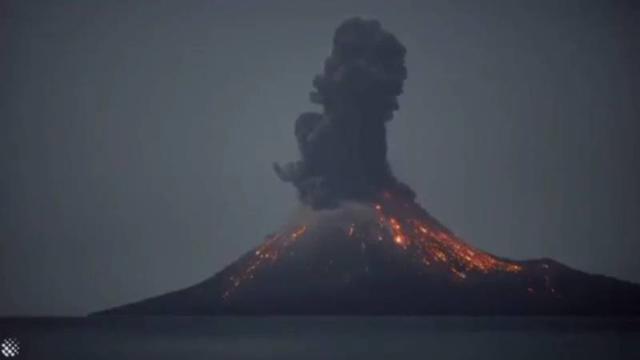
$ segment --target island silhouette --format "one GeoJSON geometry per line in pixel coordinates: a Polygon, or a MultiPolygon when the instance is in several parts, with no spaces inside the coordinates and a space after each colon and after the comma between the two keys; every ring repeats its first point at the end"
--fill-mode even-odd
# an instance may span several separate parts
{"type": "Polygon", "coordinates": [[[584,273],[549,259],[517,261],[498,257],[467,244],[419,205],[411,188],[394,177],[387,160],[386,123],[392,120],[407,74],[404,46],[376,20],[351,18],[339,25],[333,38],[333,47],[321,73],[314,78],[310,100],[322,107],[322,112],[302,113],[294,124],[301,159],[284,165],[274,164],[274,170],[281,180],[294,184],[301,204],[295,215],[262,243],[210,278],[188,288],[99,312],[99,315],[137,314],[172,315],[410,315],[449,314],[464,315],[621,315],[640,314],[640,286],[606,276],[584,273]]]}

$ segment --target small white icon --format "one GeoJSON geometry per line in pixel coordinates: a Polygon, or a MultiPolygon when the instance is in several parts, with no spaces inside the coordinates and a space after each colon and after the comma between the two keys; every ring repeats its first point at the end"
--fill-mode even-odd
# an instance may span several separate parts
{"type": "Polygon", "coordinates": [[[18,340],[15,338],[5,338],[0,345],[1,348],[0,351],[5,358],[11,358],[17,356],[19,353],[20,348],[20,344],[18,340]]]}

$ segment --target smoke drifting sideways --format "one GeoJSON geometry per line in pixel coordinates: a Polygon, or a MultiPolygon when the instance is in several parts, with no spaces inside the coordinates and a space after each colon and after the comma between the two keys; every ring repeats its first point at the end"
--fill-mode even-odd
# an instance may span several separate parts
{"type": "Polygon", "coordinates": [[[383,29],[378,21],[359,18],[352,18],[343,22],[335,32],[331,54],[324,62],[323,72],[314,78],[310,101],[322,106],[323,112],[306,112],[301,114],[295,122],[295,134],[302,159],[282,165],[274,162],[274,170],[283,181],[292,183],[297,189],[300,200],[315,209],[337,207],[342,200],[371,201],[382,192],[389,192],[413,200],[415,194],[408,186],[400,182],[393,176],[387,160],[386,122],[392,120],[394,111],[399,108],[397,98],[402,92],[407,73],[404,60],[407,51],[394,35],[383,29]]]}

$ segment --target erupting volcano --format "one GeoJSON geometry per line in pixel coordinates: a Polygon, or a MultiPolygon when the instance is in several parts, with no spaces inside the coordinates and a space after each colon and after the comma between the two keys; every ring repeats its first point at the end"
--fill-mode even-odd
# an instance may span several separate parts
{"type": "Polygon", "coordinates": [[[189,288],[102,312],[111,314],[406,314],[640,314],[640,286],[603,276],[583,273],[548,259],[517,261],[501,258],[472,247],[440,223],[416,202],[414,192],[394,177],[387,162],[386,123],[392,119],[407,75],[404,60],[406,50],[396,37],[383,29],[377,21],[352,18],[341,24],[334,35],[332,52],[325,62],[323,72],[314,79],[311,100],[324,108],[321,113],[311,112],[300,115],[294,126],[302,159],[283,165],[275,164],[274,168],[279,178],[296,186],[301,204],[295,216],[260,245],[209,279],[189,288]]]}

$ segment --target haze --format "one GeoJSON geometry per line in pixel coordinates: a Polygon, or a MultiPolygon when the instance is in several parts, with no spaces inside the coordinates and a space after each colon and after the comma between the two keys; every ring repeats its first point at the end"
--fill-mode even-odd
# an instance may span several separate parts
{"type": "Polygon", "coordinates": [[[80,315],[191,285],[217,272],[275,230],[298,205],[293,187],[280,181],[272,170],[272,162],[298,159],[292,123],[300,112],[319,109],[307,100],[313,78],[330,50],[333,31],[342,20],[357,15],[377,18],[406,45],[408,76],[398,111],[388,128],[389,160],[396,176],[414,189],[421,204],[470,244],[501,256],[517,259],[550,257],[579,269],[640,282],[639,242],[640,190],[639,92],[640,8],[631,1],[491,1],[487,2],[333,1],[158,1],[110,2],[94,1],[4,1],[0,6],[0,289],[0,315],[80,315]]]}

